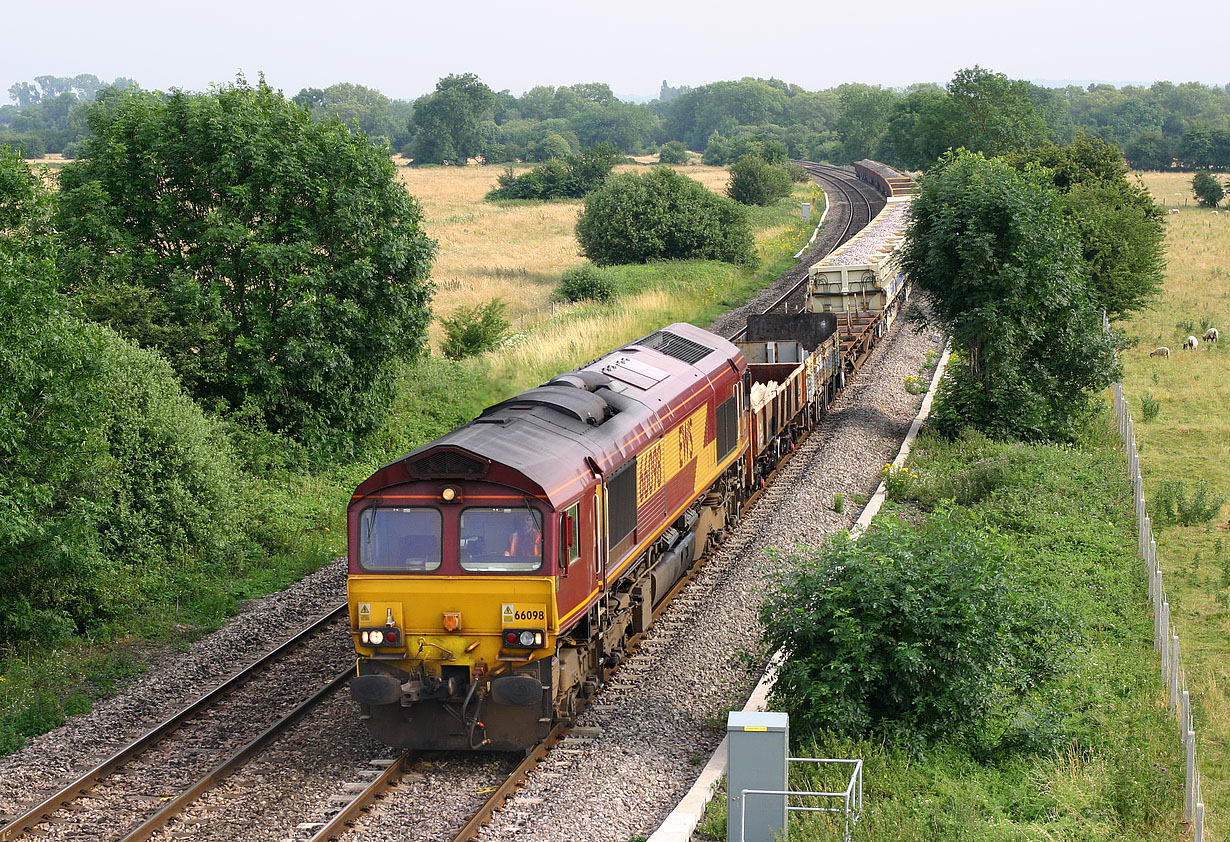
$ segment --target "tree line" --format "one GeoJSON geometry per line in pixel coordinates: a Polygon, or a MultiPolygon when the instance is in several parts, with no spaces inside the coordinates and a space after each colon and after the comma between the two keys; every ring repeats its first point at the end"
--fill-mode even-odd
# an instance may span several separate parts
{"type": "MultiPolygon", "coordinates": [[[[442,77],[433,91],[410,102],[389,98],[374,89],[351,83],[302,90],[292,98],[319,119],[336,118],[421,164],[462,164],[474,159],[491,163],[548,161],[606,144],[625,154],[646,154],[673,142],[710,155],[706,163],[729,164],[746,153],[725,151],[731,146],[772,143],[791,157],[845,163],[868,157],[909,169],[924,169],[946,150],[959,146],[993,155],[1048,143],[1067,145],[1081,132],[1117,145],[1136,169],[1230,168],[1230,87],[1160,81],[1147,87],[1099,85],[1046,88],[976,66],[958,71],[947,85],[918,84],[899,90],[852,82],[816,92],[780,80],[747,78],[692,87],[662,86],[658,98],[646,104],[624,103],[603,83],[534,87],[519,96],[494,90],[470,72],[442,77]]],[[[121,78],[106,86],[90,75],[67,78],[44,76],[9,88],[15,105],[0,106],[0,142],[27,152],[75,154],[86,126],[80,106],[107,92],[136,84],[121,78]]]]}

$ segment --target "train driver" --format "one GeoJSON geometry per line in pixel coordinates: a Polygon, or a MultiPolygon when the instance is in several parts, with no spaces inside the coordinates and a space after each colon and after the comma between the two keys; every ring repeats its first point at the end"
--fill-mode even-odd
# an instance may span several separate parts
{"type": "Polygon", "coordinates": [[[542,552],[542,532],[532,514],[524,514],[521,518],[519,527],[509,535],[508,550],[503,554],[507,556],[529,556],[540,557],[542,552]]]}

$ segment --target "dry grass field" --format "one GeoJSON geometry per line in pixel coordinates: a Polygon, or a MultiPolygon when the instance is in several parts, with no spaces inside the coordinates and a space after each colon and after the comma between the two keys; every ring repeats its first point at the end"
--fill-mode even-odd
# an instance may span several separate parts
{"type": "MultiPolygon", "coordinates": [[[[1167,268],[1164,293],[1153,305],[1123,326],[1137,345],[1124,353],[1124,389],[1131,403],[1141,450],[1141,469],[1148,498],[1156,499],[1164,482],[1183,482],[1189,497],[1203,481],[1213,497],[1230,497],[1230,212],[1215,213],[1197,206],[1190,189],[1191,173],[1146,173],[1143,180],[1159,202],[1180,212],[1167,216],[1167,268]],[[1200,337],[1209,325],[1223,331],[1218,344],[1201,343],[1195,352],[1181,350],[1182,341],[1189,333],[1200,337]],[[1158,400],[1161,409],[1155,420],[1143,422],[1142,397],[1158,400]],[[1158,345],[1171,349],[1169,358],[1147,356],[1158,345]]],[[[1204,794],[1212,830],[1205,839],[1227,838],[1224,831],[1230,811],[1230,522],[1230,506],[1224,505],[1207,526],[1169,526],[1159,530],[1158,551],[1181,640],[1190,687],[1196,695],[1196,729],[1200,739],[1204,794]]]]}
{"type": "MultiPolygon", "coordinates": [[[[400,156],[394,156],[399,178],[424,209],[424,230],[439,243],[439,252],[432,274],[436,289],[431,308],[437,316],[447,316],[459,307],[481,304],[497,296],[505,301],[516,332],[526,332],[552,315],[551,293],[565,269],[584,263],[572,231],[583,203],[579,200],[543,203],[485,202],[484,195],[496,186],[502,166],[436,167],[414,168],[404,166],[400,156]]],[[[725,168],[690,165],[675,168],[717,192],[724,191],[730,175],[725,168]]],[[[768,242],[790,229],[789,225],[762,227],[756,231],[757,242],[768,242]]],[[[443,334],[437,321],[430,330],[433,344],[437,346],[443,334]]],[[[647,167],[629,164],[616,167],[616,172],[645,171],[647,167]]],[[[518,165],[518,172],[529,168],[518,165]]]]}

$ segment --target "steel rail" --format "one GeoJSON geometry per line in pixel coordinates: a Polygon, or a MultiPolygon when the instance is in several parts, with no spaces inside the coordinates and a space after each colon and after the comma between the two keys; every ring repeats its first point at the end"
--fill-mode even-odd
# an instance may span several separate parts
{"type": "Polygon", "coordinates": [[[197,780],[193,785],[167,804],[157,813],[122,838],[120,842],[142,842],[149,839],[202,794],[245,763],[252,755],[305,716],[308,712],[349,680],[353,672],[353,667],[348,666],[327,684],[237,751],[229,758],[197,780]]]}
{"type": "Polygon", "coordinates": [[[413,755],[413,751],[408,751],[388,765],[382,773],[374,779],[310,838],[309,842],[324,842],[335,839],[342,835],[357,818],[365,810],[388,789],[394,786],[404,771],[408,761],[413,755]]]}
{"type": "Polygon", "coordinates": [[[141,752],[159,741],[182,725],[194,715],[225,697],[251,680],[259,670],[280,658],[308,637],[347,611],[347,604],[343,603],[324,614],[281,644],[160,724],[135,740],[4,826],[0,828],[0,842],[9,842],[44,822],[50,815],[88,792],[90,787],[141,752]]]}

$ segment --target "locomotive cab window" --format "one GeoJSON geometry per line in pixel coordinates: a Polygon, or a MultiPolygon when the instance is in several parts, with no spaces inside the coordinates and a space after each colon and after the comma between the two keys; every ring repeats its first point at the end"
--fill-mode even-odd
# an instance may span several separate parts
{"type": "Polygon", "coordinates": [[[579,504],[574,504],[565,511],[560,520],[559,560],[561,569],[566,571],[571,564],[580,558],[580,537],[579,504]]]}
{"type": "Polygon", "coordinates": [[[462,512],[460,522],[460,566],[467,571],[500,572],[527,572],[540,569],[543,559],[543,514],[531,508],[469,508],[462,512]]]}
{"type": "Polygon", "coordinates": [[[429,508],[407,508],[373,507],[362,511],[360,526],[360,564],[365,570],[388,572],[430,572],[438,569],[441,563],[442,534],[440,512],[429,508]]]}

